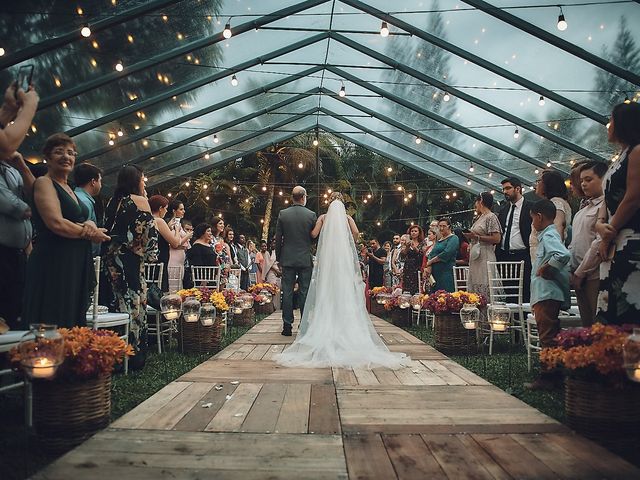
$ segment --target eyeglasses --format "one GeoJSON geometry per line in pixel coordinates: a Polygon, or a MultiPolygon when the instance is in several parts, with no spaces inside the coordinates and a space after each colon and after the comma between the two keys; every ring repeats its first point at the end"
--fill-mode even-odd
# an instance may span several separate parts
{"type": "Polygon", "coordinates": [[[61,156],[66,154],[66,155],[74,157],[77,157],[78,153],[77,152],[73,150],[56,149],[51,152],[51,155],[61,156]]]}

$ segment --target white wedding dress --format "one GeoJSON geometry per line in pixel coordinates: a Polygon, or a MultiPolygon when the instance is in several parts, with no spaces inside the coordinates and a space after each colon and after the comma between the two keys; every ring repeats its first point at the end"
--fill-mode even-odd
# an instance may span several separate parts
{"type": "Polygon", "coordinates": [[[384,367],[397,369],[411,360],[403,353],[390,352],[375,330],[366,309],[365,298],[365,286],[362,280],[353,237],[350,230],[344,205],[340,200],[333,200],[324,219],[318,243],[317,256],[298,334],[293,344],[275,358],[279,364],[298,367],[354,367],[367,368],[384,367]]]}

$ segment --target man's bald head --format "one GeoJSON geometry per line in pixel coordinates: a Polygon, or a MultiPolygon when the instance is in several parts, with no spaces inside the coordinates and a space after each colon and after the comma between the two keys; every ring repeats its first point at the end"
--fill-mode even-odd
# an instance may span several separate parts
{"type": "Polygon", "coordinates": [[[297,204],[304,205],[306,204],[306,199],[307,193],[305,188],[301,186],[295,186],[292,191],[292,196],[293,202],[297,204]]]}

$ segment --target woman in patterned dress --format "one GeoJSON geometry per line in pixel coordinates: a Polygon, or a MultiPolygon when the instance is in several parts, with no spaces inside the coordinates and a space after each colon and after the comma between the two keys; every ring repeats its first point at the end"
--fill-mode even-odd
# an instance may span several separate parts
{"type": "Polygon", "coordinates": [[[111,310],[130,313],[130,342],[136,353],[129,362],[130,369],[141,369],[145,364],[147,347],[147,324],[146,319],[147,289],[144,266],[145,262],[156,262],[158,255],[158,238],[153,215],[146,197],[143,172],[137,166],[125,166],[119,171],[116,190],[106,209],[106,225],[112,238],[102,256],[102,263],[113,293],[113,303],[109,306],[111,310]]]}
{"type": "Polygon", "coordinates": [[[614,107],[608,129],[608,137],[610,142],[618,144],[623,151],[619,159],[612,164],[604,177],[606,211],[603,207],[599,212],[596,230],[602,239],[599,254],[604,261],[601,265],[601,288],[598,317],[610,324],[640,323],[640,105],[632,102],[620,104],[614,107]]]}

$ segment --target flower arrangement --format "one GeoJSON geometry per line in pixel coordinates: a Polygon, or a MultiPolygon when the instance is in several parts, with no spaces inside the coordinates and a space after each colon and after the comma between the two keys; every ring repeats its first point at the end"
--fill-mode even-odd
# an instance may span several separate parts
{"type": "Polygon", "coordinates": [[[206,287],[196,287],[188,289],[181,289],[176,293],[181,297],[183,302],[190,297],[194,297],[198,300],[202,302],[204,300],[206,302],[209,297],[214,290],[210,289],[206,287]]]}
{"type": "Polygon", "coordinates": [[[221,293],[223,294],[225,301],[226,302],[228,306],[233,305],[235,300],[240,294],[245,293],[231,289],[223,289],[221,293]]]}
{"type": "Polygon", "coordinates": [[[389,287],[379,286],[381,287],[374,287],[368,291],[368,295],[371,297],[375,297],[380,293],[384,293],[391,294],[393,290],[389,287]]]}
{"type": "Polygon", "coordinates": [[[249,287],[248,291],[254,295],[259,293],[260,291],[265,290],[269,291],[273,296],[279,295],[279,289],[276,285],[268,283],[258,283],[249,287]]]}
{"type": "Polygon", "coordinates": [[[484,295],[472,292],[458,291],[452,293],[441,290],[424,297],[423,308],[435,314],[442,313],[458,313],[465,304],[473,304],[479,307],[483,307],[487,305],[487,300],[484,295]]]}
{"type": "Polygon", "coordinates": [[[227,312],[229,309],[229,305],[226,300],[223,292],[214,291],[209,295],[209,300],[214,306],[217,312],[227,312]]]}
{"type": "Polygon", "coordinates": [[[597,323],[589,327],[575,328],[562,331],[556,337],[557,347],[543,348],[540,354],[541,363],[548,369],[563,367],[576,376],[591,380],[599,380],[620,389],[624,384],[626,375],[623,363],[623,347],[632,329],[631,325],[616,326],[597,323]]]}
{"type": "MultiPolygon", "coordinates": [[[[113,371],[115,365],[122,363],[125,357],[134,355],[133,348],[120,338],[116,332],[104,329],[96,330],[86,327],[74,327],[70,329],[64,328],[57,329],[64,339],[64,361],[58,370],[57,377],[71,379],[87,379],[105,375],[110,375],[113,371]]],[[[11,350],[11,360],[14,365],[19,365],[21,357],[18,347],[11,350]]]]}

